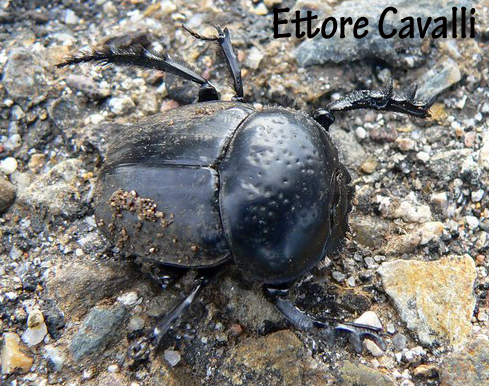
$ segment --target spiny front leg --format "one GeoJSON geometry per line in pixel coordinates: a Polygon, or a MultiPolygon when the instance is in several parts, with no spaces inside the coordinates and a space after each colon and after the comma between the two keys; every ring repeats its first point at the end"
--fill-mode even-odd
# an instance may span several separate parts
{"type": "Polygon", "coordinates": [[[327,105],[325,109],[321,108],[313,111],[312,116],[317,122],[327,129],[334,121],[334,117],[333,113],[337,111],[343,111],[359,109],[367,109],[401,113],[421,118],[427,118],[431,116],[429,110],[435,101],[434,97],[426,101],[420,101],[415,99],[417,89],[417,85],[413,84],[406,92],[399,94],[394,93],[392,78],[382,90],[361,90],[352,92],[327,105]]]}

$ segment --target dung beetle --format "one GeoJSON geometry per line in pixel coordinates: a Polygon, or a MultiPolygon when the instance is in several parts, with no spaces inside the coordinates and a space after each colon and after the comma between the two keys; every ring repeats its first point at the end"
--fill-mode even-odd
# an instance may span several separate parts
{"type": "Polygon", "coordinates": [[[216,26],[217,36],[203,36],[183,26],[194,38],[218,43],[233,81],[235,94],[232,101],[221,101],[217,89],[206,79],[195,72],[188,64],[157,51],[134,45],[124,48],[107,47],[86,51],[67,59],[57,67],[90,62],[101,65],[132,66],[171,73],[200,85],[196,103],[143,119],[112,140],[107,156],[96,183],[95,204],[95,217],[100,230],[111,242],[122,250],[165,265],[197,270],[194,290],[166,316],[162,316],[153,333],[152,344],[157,347],[162,337],[176,319],[187,309],[218,269],[231,261],[237,265],[245,277],[263,284],[265,295],[292,324],[303,330],[319,329],[328,340],[345,331],[357,352],[362,350],[362,339],[368,337],[385,351],[385,344],[375,327],[332,319],[318,320],[303,313],[287,299],[288,291],[293,283],[327,256],[338,251],[347,231],[353,191],[349,173],[339,160],[337,151],[327,130],[334,121],[334,112],[358,109],[371,109],[402,113],[422,118],[428,117],[432,100],[425,102],[415,100],[416,85],[400,96],[393,92],[392,80],[382,91],[355,91],[329,104],[326,108],[313,111],[312,116],[283,107],[268,107],[258,110],[243,101],[243,87],[239,63],[232,46],[229,31],[216,26]]]}

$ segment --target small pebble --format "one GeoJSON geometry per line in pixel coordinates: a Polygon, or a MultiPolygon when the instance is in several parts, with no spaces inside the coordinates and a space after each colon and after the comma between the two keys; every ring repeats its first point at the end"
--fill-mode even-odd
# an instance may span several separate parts
{"type": "Polygon", "coordinates": [[[374,172],[377,166],[377,161],[372,158],[368,158],[360,167],[360,168],[364,173],[371,174],[374,172]]]}
{"type": "Polygon", "coordinates": [[[365,311],[360,317],[355,320],[355,324],[356,323],[362,324],[382,329],[382,324],[379,319],[376,313],[372,311],[365,311]]]}
{"type": "Polygon", "coordinates": [[[17,149],[21,147],[22,143],[22,139],[20,135],[16,133],[10,136],[3,144],[4,149],[8,151],[12,151],[17,149]]]}
{"type": "Polygon", "coordinates": [[[485,261],[485,256],[483,255],[477,255],[476,258],[476,264],[479,265],[483,265],[485,261]]]}
{"type": "Polygon", "coordinates": [[[482,199],[484,195],[484,191],[483,189],[479,189],[479,190],[472,192],[471,193],[471,198],[472,202],[480,202],[482,199]]]}
{"type": "Polygon", "coordinates": [[[407,339],[403,334],[398,333],[393,337],[392,342],[396,350],[400,351],[404,349],[406,347],[407,339]]]}
{"type": "Polygon", "coordinates": [[[478,227],[479,225],[479,220],[474,216],[465,216],[465,219],[470,229],[474,229],[478,227]]]}
{"type": "Polygon", "coordinates": [[[264,57],[265,56],[261,50],[256,47],[253,47],[249,52],[246,58],[245,64],[248,67],[255,70],[259,68],[261,62],[264,57]]]}
{"type": "Polygon", "coordinates": [[[425,162],[426,163],[430,158],[429,154],[423,151],[421,151],[417,153],[417,158],[423,162],[425,162]]]}
{"type": "Polygon", "coordinates": [[[396,328],[394,324],[391,322],[389,322],[386,329],[388,333],[393,334],[396,332],[396,328]]]}
{"type": "Polygon", "coordinates": [[[110,110],[116,114],[117,115],[125,114],[129,112],[133,109],[135,108],[135,104],[132,99],[128,96],[122,96],[120,97],[114,97],[110,98],[109,102],[108,102],[110,110]]]}
{"type": "Polygon", "coordinates": [[[356,128],[355,132],[356,136],[360,139],[365,139],[367,136],[367,131],[362,127],[360,126],[356,128]]]}
{"type": "Polygon", "coordinates": [[[417,367],[413,370],[413,376],[419,378],[434,378],[438,376],[438,369],[433,365],[424,365],[424,364],[417,367]]]}
{"type": "Polygon", "coordinates": [[[478,321],[484,322],[489,320],[489,315],[488,315],[486,310],[480,310],[478,313],[477,317],[478,321]]]}
{"type": "Polygon", "coordinates": [[[439,239],[444,229],[443,223],[439,222],[427,222],[422,224],[420,228],[420,232],[421,240],[420,245],[425,245],[432,241],[435,241],[439,239]]]}
{"type": "Polygon", "coordinates": [[[375,357],[380,357],[384,355],[384,351],[380,348],[372,341],[368,339],[365,339],[364,341],[364,345],[367,350],[375,357]]]}
{"type": "Polygon", "coordinates": [[[415,146],[415,141],[410,138],[399,138],[395,140],[400,150],[405,151],[413,150],[415,146]]]}
{"type": "Polygon", "coordinates": [[[4,333],[3,338],[4,344],[3,342],[2,350],[0,355],[1,361],[2,374],[9,374],[19,369],[21,373],[25,373],[29,371],[33,363],[33,359],[25,354],[27,351],[21,344],[19,336],[14,333],[4,333]]]}
{"type": "Polygon", "coordinates": [[[18,163],[16,159],[12,157],[8,157],[1,161],[0,162],[0,172],[2,172],[6,175],[10,175],[14,173],[17,169],[18,165],[18,163]]]}
{"type": "Polygon", "coordinates": [[[119,371],[119,369],[118,365],[114,364],[109,366],[108,366],[107,370],[109,371],[107,372],[114,373],[119,371]]]}
{"type": "Polygon", "coordinates": [[[342,273],[338,271],[333,271],[332,275],[333,279],[339,283],[342,283],[345,279],[346,277],[347,276],[342,273]]]}
{"type": "Polygon", "coordinates": [[[160,2],[160,9],[163,15],[165,16],[169,15],[177,10],[177,7],[172,1],[168,0],[164,0],[160,2]]]}
{"type": "Polygon", "coordinates": [[[252,12],[257,15],[262,16],[266,15],[268,14],[268,10],[265,4],[264,3],[260,3],[254,8],[253,8],[252,12]]]}
{"type": "Polygon", "coordinates": [[[103,3],[103,9],[104,13],[110,16],[113,16],[117,14],[117,7],[110,1],[103,3]]]}
{"type": "Polygon", "coordinates": [[[59,371],[61,370],[66,359],[66,357],[62,350],[60,348],[52,346],[53,345],[46,345],[44,348],[48,357],[50,361],[54,364],[55,370],[59,371]]]}
{"type": "Polygon", "coordinates": [[[44,316],[40,310],[33,310],[29,315],[27,323],[28,328],[22,336],[22,340],[30,347],[34,346],[42,342],[44,338],[47,334],[47,327],[44,321],[44,316]]]}
{"type": "Polygon", "coordinates": [[[164,357],[165,359],[170,365],[172,367],[176,366],[180,361],[181,360],[181,356],[179,352],[178,351],[170,350],[165,350],[164,353],[164,357]]]}
{"type": "Polygon", "coordinates": [[[16,186],[11,183],[7,180],[0,176],[0,213],[4,212],[14,203],[17,189],[16,186]]]}
{"type": "Polygon", "coordinates": [[[435,193],[431,195],[431,203],[444,207],[446,206],[448,201],[446,192],[442,192],[438,193],[435,193]]]}
{"type": "Polygon", "coordinates": [[[25,114],[21,107],[17,105],[16,105],[12,108],[11,113],[11,118],[16,121],[17,121],[25,117],[25,114]]]}
{"type": "Polygon", "coordinates": [[[70,9],[67,9],[65,13],[65,17],[64,20],[65,24],[71,25],[75,25],[79,24],[79,19],[75,12],[70,9]]]}
{"type": "Polygon", "coordinates": [[[116,299],[121,302],[123,304],[127,306],[131,306],[136,304],[138,302],[139,298],[138,293],[134,291],[123,294],[116,299]]]}
{"type": "Polygon", "coordinates": [[[145,323],[144,319],[140,316],[138,315],[134,315],[136,316],[132,316],[128,324],[128,329],[131,331],[135,331],[140,330],[143,328],[144,328],[145,323]]]}
{"type": "Polygon", "coordinates": [[[36,172],[38,171],[45,165],[46,161],[46,155],[37,153],[32,155],[29,161],[28,165],[29,169],[36,172]]]}

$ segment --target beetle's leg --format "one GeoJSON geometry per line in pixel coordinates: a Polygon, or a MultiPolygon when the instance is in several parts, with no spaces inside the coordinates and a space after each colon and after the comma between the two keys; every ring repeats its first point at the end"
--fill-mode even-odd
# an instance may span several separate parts
{"type": "Polygon", "coordinates": [[[198,273],[194,280],[194,287],[190,294],[171,311],[166,315],[161,317],[157,325],[154,329],[151,345],[157,349],[160,343],[162,338],[172,325],[190,306],[219,270],[218,266],[213,268],[201,269],[198,273]]]}
{"type": "Polygon", "coordinates": [[[151,352],[155,353],[157,350],[165,334],[176,320],[181,317],[184,312],[188,309],[193,302],[199,295],[205,287],[217,273],[219,270],[220,266],[200,270],[194,279],[194,287],[190,294],[175,307],[168,314],[160,316],[157,326],[153,330],[152,334],[143,336],[129,347],[129,356],[135,363],[143,361],[149,358],[151,352]]]}
{"type": "Polygon", "coordinates": [[[237,57],[232,46],[230,34],[227,28],[222,29],[219,25],[215,25],[218,35],[216,36],[204,36],[197,33],[192,30],[185,25],[181,26],[194,37],[200,40],[209,41],[216,41],[220,46],[224,54],[228,68],[233,79],[236,96],[233,98],[238,101],[243,101],[243,86],[240,65],[237,57]]]}
{"type": "Polygon", "coordinates": [[[188,64],[181,60],[172,59],[169,55],[153,50],[149,50],[138,44],[133,44],[126,48],[120,48],[107,46],[97,50],[91,49],[82,52],[67,58],[61,63],[57,65],[58,69],[69,65],[85,63],[91,63],[104,66],[109,65],[113,65],[129,67],[137,67],[150,70],[154,70],[171,73],[198,84],[202,87],[199,91],[199,101],[218,100],[219,96],[215,87],[207,80],[192,70],[188,64]]]}
{"type": "Polygon", "coordinates": [[[327,318],[323,321],[316,320],[298,309],[287,297],[289,289],[287,288],[268,285],[264,285],[264,291],[266,296],[289,321],[298,328],[306,331],[315,329],[320,329],[324,336],[328,341],[332,341],[336,335],[346,332],[349,334],[349,339],[357,352],[362,352],[363,348],[362,339],[367,338],[373,340],[381,349],[385,351],[386,345],[382,338],[377,334],[381,331],[379,328],[351,322],[346,322],[333,318],[327,318]]]}
{"type": "Polygon", "coordinates": [[[332,123],[330,117],[334,111],[342,111],[358,109],[366,109],[381,110],[402,113],[422,118],[430,117],[429,109],[435,101],[434,97],[425,102],[414,99],[417,89],[417,85],[413,84],[405,93],[399,95],[394,93],[392,80],[391,79],[381,91],[369,90],[361,90],[352,92],[329,104],[326,109],[318,109],[313,112],[313,118],[324,126],[323,121],[327,124],[327,128],[332,123]]]}

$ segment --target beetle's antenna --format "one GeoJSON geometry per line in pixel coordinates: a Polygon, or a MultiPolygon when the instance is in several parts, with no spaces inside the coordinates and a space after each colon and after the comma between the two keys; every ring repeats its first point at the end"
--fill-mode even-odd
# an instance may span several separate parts
{"type": "Polygon", "coordinates": [[[218,100],[218,93],[214,86],[207,80],[192,70],[188,64],[181,60],[172,59],[169,55],[153,50],[148,50],[137,43],[126,48],[120,48],[107,46],[97,50],[93,49],[89,49],[68,58],[56,66],[59,68],[75,64],[88,63],[93,63],[104,66],[113,65],[131,67],[137,67],[145,69],[161,71],[174,74],[183,78],[201,85],[201,90],[199,93],[199,101],[210,100],[218,100]]]}
{"type": "Polygon", "coordinates": [[[204,36],[197,33],[185,25],[183,23],[182,27],[195,38],[204,41],[214,41],[219,44],[224,54],[228,68],[233,79],[234,87],[236,94],[235,99],[239,101],[243,100],[243,95],[244,95],[240,64],[232,46],[230,34],[228,28],[222,29],[219,25],[215,25],[218,35],[214,36],[204,36]]]}

